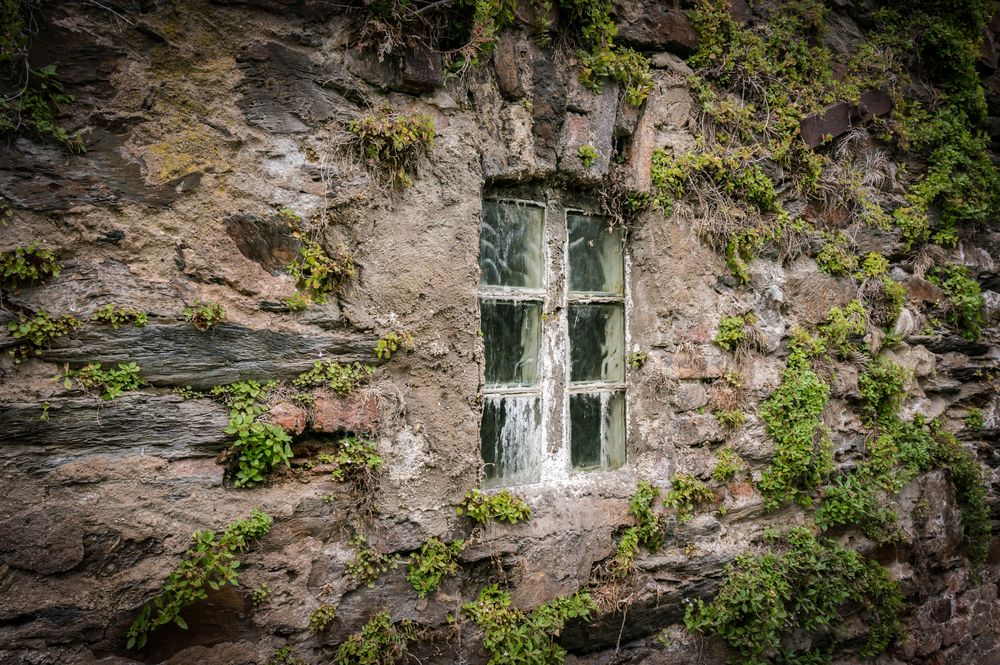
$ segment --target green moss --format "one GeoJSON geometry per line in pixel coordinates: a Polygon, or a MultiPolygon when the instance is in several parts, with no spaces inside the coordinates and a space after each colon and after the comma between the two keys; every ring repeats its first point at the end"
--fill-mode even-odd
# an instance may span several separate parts
{"type": "Polygon", "coordinates": [[[985,563],[989,553],[992,531],[985,472],[982,466],[976,459],[973,453],[961,445],[953,435],[937,426],[932,428],[937,442],[936,459],[940,467],[948,470],[956,493],[956,498],[961,514],[964,548],[974,567],[979,568],[985,563]]]}
{"type": "Polygon", "coordinates": [[[900,588],[877,563],[865,560],[856,552],[844,548],[831,541],[816,539],[807,528],[792,528],[775,541],[768,552],[743,554],[727,567],[726,576],[715,598],[709,604],[697,598],[686,610],[685,625],[693,632],[713,633],[724,639],[736,651],[739,663],[792,662],[822,662],[822,652],[811,649],[801,653],[789,648],[783,639],[797,632],[810,636],[829,635],[851,612],[860,611],[868,636],[859,653],[862,657],[871,658],[884,651],[900,631],[899,615],[904,608],[900,588]]]}
{"type": "Polygon", "coordinates": [[[948,300],[945,317],[960,333],[963,337],[974,341],[979,339],[983,323],[983,312],[986,304],[978,282],[970,277],[969,272],[963,265],[951,264],[950,265],[932,270],[928,275],[928,279],[941,288],[948,300]]]}

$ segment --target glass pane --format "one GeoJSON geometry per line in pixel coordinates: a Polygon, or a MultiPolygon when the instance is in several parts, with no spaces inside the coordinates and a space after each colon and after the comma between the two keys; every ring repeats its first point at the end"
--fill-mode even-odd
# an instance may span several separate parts
{"type": "Polygon", "coordinates": [[[541,424],[540,397],[517,397],[487,396],[485,402],[480,432],[481,436],[481,453],[485,465],[486,479],[484,485],[488,487],[506,486],[538,482],[540,478],[541,424]]]}
{"type": "Polygon", "coordinates": [[[608,382],[624,382],[624,306],[620,304],[595,304],[593,305],[570,305],[568,319],[570,347],[571,382],[599,381],[608,382]]]}
{"type": "Polygon", "coordinates": [[[485,375],[487,385],[522,386],[535,385],[539,359],[541,304],[536,302],[519,302],[483,300],[481,304],[481,328],[483,332],[486,364],[485,375]]]}
{"type": "Polygon", "coordinates": [[[567,213],[567,221],[569,240],[569,289],[573,291],[606,293],[620,295],[624,290],[624,274],[622,240],[620,231],[608,231],[606,219],[596,216],[567,213]]]}
{"type": "Polygon", "coordinates": [[[575,394],[570,396],[570,428],[571,462],[574,468],[582,469],[599,467],[617,468],[625,462],[624,394],[621,392],[611,393],[610,392],[575,394]]]}
{"type": "Polygon", "coordinates": [[[543,208],[533,205],[491,201],[484,201],[480,229],[480,252],[481,284],[486,285],[531,288],[542,288],[543,208]]]}

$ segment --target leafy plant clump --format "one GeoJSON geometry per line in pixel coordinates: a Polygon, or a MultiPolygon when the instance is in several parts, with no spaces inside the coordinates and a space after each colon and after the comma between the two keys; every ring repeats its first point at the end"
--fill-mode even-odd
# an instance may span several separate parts
{"type": "Polygon", "coordinates": [[[336,606],[323,604],[311,612],[309,620],[309,626],[311,631],[315,633],[322,633],[328,630],[337,616],[336,606]]]}
{"type": "Polygon", "coordinates": [[[186,553],[184,559],[168,578],[162,590],[152,601],[145,604],[127,632],[127,648],[143,648],[150,633],[171,622],[183,629],[188,627],[180,612],[186,607],[207,597],[207,588],[217,590],[228,584],[236,586],[238,582],[237,569],[240,563],[235,555],[248,550],[252,543],[269,532],[272,522],[272,517],[254,508],[249,518],[238,520],[229,525],[218,539],[212,531],[198,531],[193,536],[193,545],[186,553]]]}
{"type": "Polygon", "coordinates": [[[221,304],[216,302],[207,303],[197,300],[194,305],[185,307],[183,311],[184,318],[194,326],[198,331],[206,331],[214,327],[226,319],[226,314],[225,310],[221,304]]]}
{"type": "Polygon", "coordinates": [[[868,319],[878,327],[890,327],[894,325],[904,307],[906,292],[905,287],[888,276],[888,261],[881,255],[872,251],[864,259],[859,271],[854,277],[862,282],[859,293],[867,311],[868,319]]]}
{"type": "Polygon", "coordinates": [[[400,349],[408,351],[412,350],[413,346],[413,337],[408,333],[389,332],[379,339],[374,350],[374,355],[381,360],[388,360],[400,349]]]}
{"type": "Polygon", "coordinates": [[[714,492],[694,476],[684,473],[679,473],[672,478],[671,487],[665,498],[665,505],[676,509],[678,521],[682,523],[689,521],[693,516],[696,508],[705,503],[712,501],[715,497],[714,492]]]}
{"type": "Polygon", "coordinates": [[[732,353],[738,357],[744,357],[755,351],[763,349],[763,336],[756,324],[757,320],[755,313],[750,312],[742,315],[724,317],[720,322],[718,331],[712,341],[721,348],[732,353]]]}
{"type": "Polygon", "coordinates": [[[984,418],[982,409],[971,407],[967,409],[967,413],[963,420],[966,428],[973,431],[978,431],[983,429],[984,425],[984,418]]]}
{"type": "Polygon", "coordinates": [[[350,481],[366,489],[372,489],[385,461],[378,451],[377,442],[373,439],[354,436],[349,436],[342,438],[338,445],[338,450],[333,459],[334,468],[331,474],[332,479],[340,482],[350,481]]]}
{"type": "Polygon", "coordinates": [[[439,587],[445,577],[456,573],[459,567],[458,558],[465,546],[465,542],[459,539],[449,543],[445,543],[436,538],[432,538],[422,544],[419,552],[412,554],[407,569],[407,579],[417,592],[418,597],[422,598],[439,587]]]}
{"type": "Polygon", "coordinates": [[[894,421],[896,410],[905,392],[904,387],[910,376],[910,372],[885,356],[879,356],[870,362],[863,373],[859,376],[858,385],[863,404],[865,418],[869,423],[890,424],[894,421]]]}
{"type": "Polygon", "coordinates": [[[101,392],[102,399],[111,400],[127,392],[139,389],[144,383],[139,374],[141,370],[135,362],[119,363],[117,369],[102,369],[101,363],[91,363],[78,370],[70,370],[63,377],[64,386],[70,390],[74,382],[86,390],[95,390],[101,392]]]}
{"type": "Polygon", "coordinates": [[[384,107],[377,113],[370,113],[351,121],[347,127],[354,136],[352,144],[363,159],[379,173],[383,175],[393,187],[407,188],[413,184],[410,176],[420,156],[427,154],[433,144],[435,133],[434,121],[428,115],[400,113],[384,107]]]}
{"type": "MultiPolygon", "coordinates": [[[[355,264],[353,258],[343,245],[338,245],[330,256],[320,244],[303,237],[297,256],[287,267],[288,274],[296,278],[299,288],[307,293],[311,300],[321,304],[325,303],[328,296],[341,293],[348,282],[355,275],[355,264]]],[[[296,296],[304,302],[306,298],[297,291],[296,296]]],[[[298,300],[293,297],[291,305],[298,307],[298,300]]]]}
{"type": "Polygon", "coordinates": [[[8,352],[14,357],[16,363],[32,355],[40,356],[43,350],[53,339],[67,335],[82,325],[79,319],[70,315],[64,315],[57,319],[46,312],[41,311],[31,317],[19,313],[19,321],[8,321],[8,330],[12,337],[22,341],[8,352]]]}
{"type": "Polygon", "coordinates": [[[527,521],[531,516],[531,508],[520,498],[505,490],[492,494],[486,494],[477,489],[473,489],[467,493],[462,502],[456,509],[457,514],[467,516],[478,524],[482,525],[492,521],[507,522],[512,525],[521,522],[527,521]]]}
{"type": "Polygon", "coordinates": [[[111,325],[117,331],[121,325],[126,325],[130,324],[136,327],[144,327],[148,321],[148,317],[146,313],[126,306],[117,306],[112,304],[108,304],[99,308],[91,315],[90,320],[111,325]]]}
{"type": "Polygon", "coordinates": [[[713,414],[721,426],[727,430],[736,430],[746,422],[746,416],[743,412],[736,410],[716,410],[713,414]]]}
{"type": "Polygon", "coordinates": [[[825,273],[834,276],[840,276],[850,274],[858,268],[858,257],[849,251],[848,246],[849,241],[847,235],[842,232],[825,234],[825,241],[815,259],[820,270],[825,273]]]}
{"type": "Polygon", "coordinates": [[[938,446],[936,451],[936,460],[939,466],[949,471],[956,494],[956,499],[960,509],[965,550],[975,568],[981,567],[985,562],[989,554],[992,529],[984,470],[971,451],[962,446],[952,434],[938,427],[932,427],[938,446]]]}
{"type": "Polygon", "coordinates": [[[58,277],[62,268],[53,252],[49,249],[40,247],[40,243],[36,241],[26,246],[22,246],[0,253],[0,283],[7,285],[27,284],[42,281],[48,278],[58,277]]]}
{"type": "Polygon", "coordinates": [[[590,144],[578,146],[577,155],[580,159],[583,167],[589,169],[596,161],[598,157],[597,150],[590,144]]]}
{"type": "Polygon", "coordinates": [[[731,481],[740,470],[744,468],[745,463],[741,456],[732,450],[727,448],[720,451],[716,456],[717,461],[712,473],[712,477],[716,482],[723,483],[731,481]]]}
{"type": "Polygon", "coordinates": [[[315,361],[312,368],[301,374],[293,381],[293,385],[304,388],[317,387],[324,387],[343,395],[348,394],[374,374],[375,367],[358,363],[344,365],[331,361],[315,361]]]}
{"type": "Polygon", "coordinates": [[[374,587],[375,580],[387,571],[397,569],[399,564],[399,555],[390,556],[382,553],[369,546],[366,539],[358,533],[348,542],[355,547],[355,558],[346,564],[346,573],[357,581],[365,584],[370,588],[374,587]]]}
{"type": "Polygon", "coordinates": [[[806,527],[796,527],[773,539],[773,549],[759,554],[747,553],[728,566],[725,578],[716,597],[709,604],[697,598],[685,611],[685,624],[690,631],[713,633],[727,641],[743,663],[786,662],[823,662],[823,652],[814,648],[801,653],[788,648],[781,639],[798,631],[813,637],[826,636],[836,644],[836,627],[847,615],[847,603],[858,606],[867,627],[867,638],[859,653],[864,658],[871,658],[883,652],[900,631],[899,615],[904,606],[899,586],[875,561],[866,561],[856,552],[842,547],[831,541],[817,539],[806,527]]]}
{"type": "Polygon", "coordinates": [[[637,523],[626,529],[616,548],[616,555],[609,567],[610,576],[617,578],[625,578],[631,571],[636,557],[642,546],[655,553],[663,544],[663,518],[654,508],[661,491],[648,481],[639,481],[635,494],[630,497],[629,512],[637,523]]]}
{"type": "Polygon", "coordinates": [[[298,654],[298,650],[293,646],[287,645],[276,650],[266,663],[266,665],[305,665],[303,659],[298,654]]]}
{"type": "Polygon", "coordinates": [[[579,618],[586,620],[597,607],[586,591],[581,591],[569,596],[556,598],[535,608],[530,614],[511,606],[511,596],[494,584],[482,589],[476,601],[464,604],[462,609],[484,633],[483,647],[491,655],[488,665],[557,665],[562,664],[567,653],[555,640],[568,621],[579,618]]]}
{"type": "Polygon", "coordinates": [[[364,625],[360,631],[349,636],[339,647],[333,662],[337,665],[393,665],[404,660],[408,653],[408,643],[420,639],[420,632],[415,624],[407,620],[393,624],[389,611],[383,611],[375,616],[364,625]]]}
{"type": "Polygon", "coordinates": [[[276,384],[272,383],[262,385],[255,381],[251,380],[214,388],[212,394],[222,398],[230,408],[229,421],[225,433],[237,437],[234,445],[237,455],[234,483],[235,487],[250,487],[262,483],[269,472],[283,463],[287,468],[293,455],[291,448],[291,437],[278,425],[260,420],[267,410],[263,403],[276,384]]]}
{"type": "Polygon", "coordinates": [[[979,283],[969,276],[969,271],[963,266],[953,264],[930,271],[928,280],[942,288],[948,301],[944,316],[959,332],[965,338],[974,341],[979,339],[983,323],[983,313],[986,304],[979,283]]]}
{"type": "Polygon", "coordinates": [[[760,411],[767,432],[775,442],[775,456],[759,483],[767,509],[772,510],[793,499],[808,506],[810,499],[806,491],[817,486],[832,469],[831,445],[822,423],[821,415],[829,399],[829,388],[811,368],[808,357],[812,350],[808,346],[815,341],[802,337],[795,343],[782,376],[782,383],[762,404],[760,411]]]}
{"type": "Polygon", "coordinates": [[[831,308],[826,321],[818,326],[820,335],[828,350],[832,351],[839,359],[849,359],[858,348],[853,340],[864,335],[867,318],[864,308],[858,300],[853,300],[842,308],[838,307],[831,308]]]}

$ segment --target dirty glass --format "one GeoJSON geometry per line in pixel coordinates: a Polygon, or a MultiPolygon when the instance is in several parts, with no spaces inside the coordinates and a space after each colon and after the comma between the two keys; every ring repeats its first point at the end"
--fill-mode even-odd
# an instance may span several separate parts
{"type": "Polygon", "coordinates": [[[588,304],[570,305],[568,315],[568,325],[570,345],[570,376],[573,383],[596,381],[607,382],[624,382],[624,306],[618,302],[610,304],[588,304]]]}
{"type": "Polygon", "coordinates": [[[481,454],[485,464],[485,488],[538,482],[540,476],[541,422],[540,398],[536,396],[486,396],[480,430],[481,440],[481,454]]]}
{"type": "Polygon", "coordinates": [[[497,201],[484,201],[480,227],[480,251],[481,285],[517,288],[542,288],[543,242],[543,229],[544,213],[542,208],[527,204],[497,201]]]}
{"type": "Polygon", "coordinates": [[[486,366],[485,377],[488,386],[530,386],[536,383],[540,342],[540,331],[541,304],[537,302],[524,302],[483,300],[480,304],[486,366]]]}
{"type": "Polygon", "coordinates": [[[570,432],[571,462],[574,468],[581,469],[600,467],[615,468],[623,465],[625,456],[624,433],[624,396],[622,392],[573,393],[570,397],[570,432]]]}
{"type": "Polygon", "coordinates": [[[606,220],[597,216],[567,213],[567,222],[569,241],[569,290],[576,292],[597,293],[613,295],[621,295],[624,291],[624,270],[621,231],[609,231],[606,220]]]}

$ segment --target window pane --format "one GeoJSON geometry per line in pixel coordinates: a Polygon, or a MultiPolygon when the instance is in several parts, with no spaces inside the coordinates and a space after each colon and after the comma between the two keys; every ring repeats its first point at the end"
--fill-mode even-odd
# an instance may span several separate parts
{"type": "Polygon", "coordinates": [[[528,386],[536,384],[540,341],[540,326],[541,304],[536,302],[519,302],[483,300],[481,304],[481,324],[483,332],[486,364],[485,375],[487,385],[528,386]]]}
{"type": "Polygon", "coordinates": [[[571,381],[576,382],[598,381],[609,382],[620,382],[624,380],[624,306],[620,304],[596,304],[594,305],[573,305],[569,307],[568,320],[570,347],[571,381]]]}
{"type": "Polygon", "coordinates": [[[543,209],[533,205],[491,201],[484,201],[480,229],[480,252],[481,284],[486,285],[531,288],[542,288],[542,253],[543,209]]]}
{"type": "Polygon", "coordinates": [[[570,291],[610,293],[618,295],[624,293],[624,273],[621,231],[608,231],[606,219],[596,216],[567,213],[567,221],[569,240],[569,287],[570,291]]]}
{"type": "Polygon", "coordinates": [[[487,396],[485,402],[480,432],[481,436],[481,452],[485,467],[486,476],[485,487],[494,487],[533,483],[540,479],[541,423],[540,397],[517,397],[487,396]]]}
{"type": "Polygon", "coordinates": [[[610,392],[574,394],[570,396],[570,430],[571,462],[574,468],[584,469],[598,467],[617,468],[625,462],[624,394],[621,392],[611,393],[610,392]]]}

